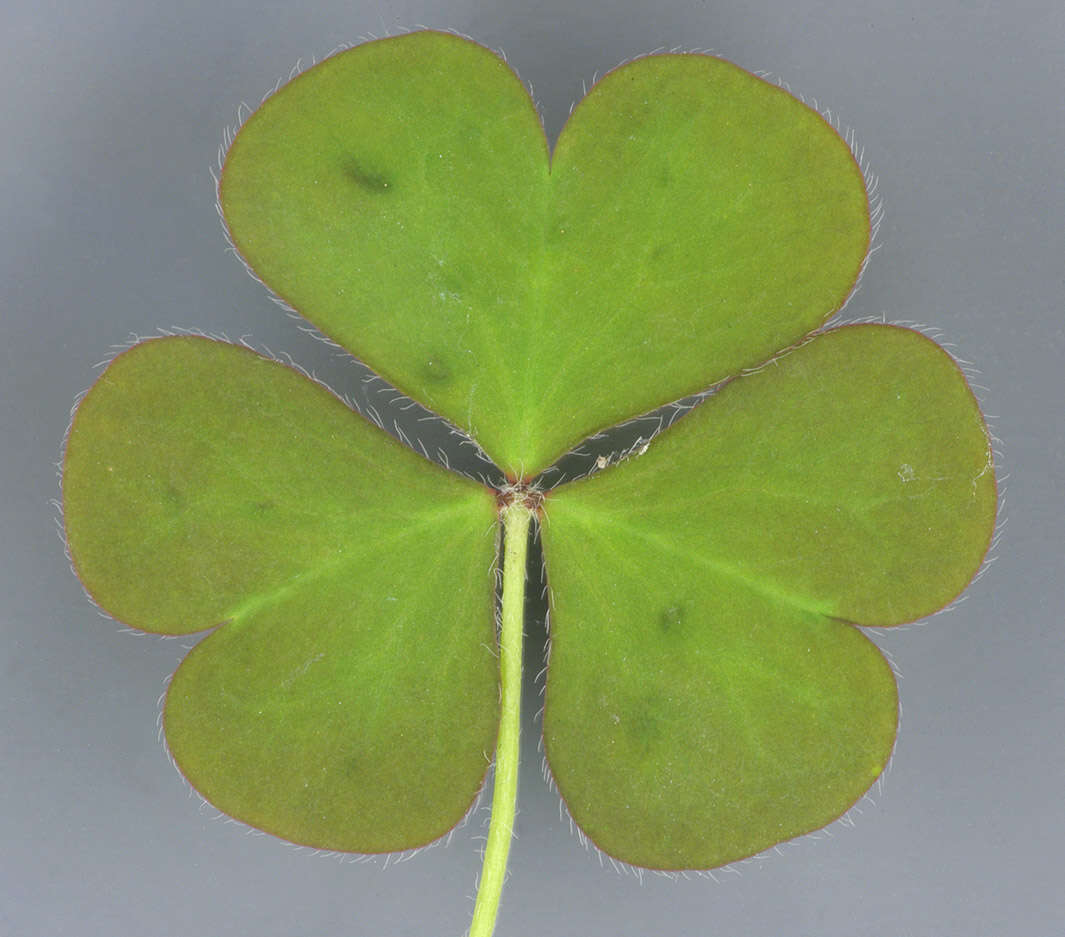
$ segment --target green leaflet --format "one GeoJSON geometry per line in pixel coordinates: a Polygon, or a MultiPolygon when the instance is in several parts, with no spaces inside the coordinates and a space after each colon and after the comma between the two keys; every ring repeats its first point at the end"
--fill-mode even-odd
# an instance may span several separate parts
{"type": "Polygon", "coordinates": [[[820,116],[781,90],[721,60],[697,54],[642,58],[607,75],[576,108],[558,142],[550,172],[547,148],[532,100],[500,58],[470,42],[430,31],[365,44],[307,71],[265,102],[237,135],[221,174],[220,201],[235,244],[259,276],[312,322],[403,390],[469,432],[511,478],[531,478],[591,433],[751,367],[821,324],[849,294],[868,249],[869,223],[863,178],[846,144],[820,116]]]}
{"type": "Polygon", "coordinates": [[[292,370],[238,346],[192,337],[153,340],[136,346],[114,360],[78,408],[67,447],[64,480],[65,519],[71,552],[86,587],[115,617],[144,630],[180,635],[220,625],[187,656],[172,679],[163,716],[167,739],[178,765],[198,790],[220,809],[286,839],[332,849],[380,852],[419,846],[443,834],[464,815],[480,786],[494,745],[498,698],[493,619],[494,498],[486,489],[432,465],[353,413],[328,391],[292,370]]]}
{"type": "Polygon", "coordinates": [[[548,493],[542,534],[552,599],[552,642],[544,719],[547,760],[575,820],[602,849],[633,864],[670,869],[718,866],[826,824],[851,806],[880,774],[892,749],[896,724],[896,688],[890,669],[875,647],[851,624],[893,625],[929,614],[961,592],[983,560],[995,516],[995,488],[988,437],[963,375],[943,351],[916,332],[884,326],[854,326],[827,332],[754,374],[731,382],[654,442],[645,455],[548,493]]]}

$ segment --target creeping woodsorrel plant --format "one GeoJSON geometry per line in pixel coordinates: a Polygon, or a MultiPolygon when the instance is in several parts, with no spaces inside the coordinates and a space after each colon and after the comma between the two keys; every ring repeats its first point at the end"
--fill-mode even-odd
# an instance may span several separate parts
{"type": "Polygon", "coordinates": [[[472,934],[492,932],[514,816],[524,582],[530,521],[541,535],[550,591],[551,641],[544,720],[546,758],[571,815],[595,845],[620,860],[655,869],[714,868],[824,825],[848,810],[884,770],[897,732],[897,689],[889,663],[857,626],[888,626],[927,616],[959,594],[981,564],[994,526],[996,492],[988,433],[962,373],[945,352],[916,331],[876,324],[823,329],[853,289],[870,247],[870,208],[864,178],[848,145],[820,115],[780,89],[716,58],[698,54],[651,55],[608,73],[577,106],[551,154],[531,98],[500,57],[457,36],[424,31],[365,44],[327,59],[270,96],[233,139],[219,183],[220,204],[233,243],[255,274],[322,332],[475,440],[510,482],[494,488],[434,465],[385,434],[316,382],[243,346],[191,336],[146,340],[116,357],[78,407],[66,447],[63,492],[68,545],[86,589],[115,617],[146,632],[209,632],[175,671],[163,710],[166,739],[182,773],[214,805],[249,824],[301,844],[368,853],[410,849],[441,837],[467,813],[495,751],[493,818],[472,934]],[[589,476],[544,490],[541,474],[588,436],[676,399],[712,389],[703,402],[637,453],[589,476]],[[497,635],[495,570],[502,556],[503,588],[497,635]]]}

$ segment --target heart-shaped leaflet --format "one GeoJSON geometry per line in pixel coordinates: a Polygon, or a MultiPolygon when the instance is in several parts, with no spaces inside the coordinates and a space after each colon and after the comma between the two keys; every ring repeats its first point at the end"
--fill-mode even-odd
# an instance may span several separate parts
{"type": "Polygon", "coordinates": [[[156,339],[135,346],[114,360],[77,409],[66,449],[63,485],[66,529],[73,561],[86,588],[114,617],[145,631],[179,635],[213,628],[180,664],[167,692],[163,723],[169,747],[186,778],[214,805],[249,824],[297,842],[332,849],[378,852],[414,848],[442,835],[463,817],[481,786],[494,744],[498,715],[498,681],[493,620],[494,497],[487,489],[425,461],[359,416],[328,391],[292,369],[238,346],[192,337],[156,339]]]}
{"type": "Polygon", "coordinates": [[[782,90],[722,60],[699,54],[646,57],[607,74],[576,107],[551,156],[532,99],[502,59],[472,42],[441,33],[421,32],[364,44],[309,69],[264,102],[235,136],[220,179],[220,201],[233,241],[255,273],[310,321],[408,394],[465,430],[512,479],[533,477],[590,434],[756,365],[823,323],[850,294],[868,249],[869,223],[865,182],[848,146],[821,116],[782,90]]]}

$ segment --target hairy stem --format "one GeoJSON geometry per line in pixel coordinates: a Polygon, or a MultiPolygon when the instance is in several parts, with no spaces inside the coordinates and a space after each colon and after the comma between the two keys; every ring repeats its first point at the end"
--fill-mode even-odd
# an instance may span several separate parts
{"type": "Polygon", "coordinates": [[[502,607],[500,641],[501,707],[493,780],[491,818],[478,891],[469,937],[491,937],[494,930],[514,825],[518,776],[524,604],[530,509],[519,501],[506,506],[502,515],[504,534],[502,607]]]}

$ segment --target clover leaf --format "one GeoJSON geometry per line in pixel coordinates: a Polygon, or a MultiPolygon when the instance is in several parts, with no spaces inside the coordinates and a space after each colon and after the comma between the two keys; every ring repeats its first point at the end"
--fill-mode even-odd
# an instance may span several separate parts
{"type": "Polygon", "coordinates": [[[656,440],[642,457],[549,493],[542,533],[552,600],[552,640],[544,719],[545,750],[556,781],[577,822],[607,852],[641,865],[662,868],[718,866],[826,824],[847,810],[881,774],[892,750],[898,716],[894,675],[881,653],[854,625],[892,625],[922,617],[947,604],[980,567],[996,500],[983,425],[965,381],[945,352],[916,332],[884,326],[851,326],[826,332],[758,373],[732,382],[656,440]]]}
{"type": "Polygon", "coordinates": [[[543,734],[548,762],[573,819],[603,851],[631,863],[660,869],[713,868],[823,825],[847,810],[882,773],[898,724],[896,682],[882,654],[857,626],[889,626],[928,615],[957,595],[981,565],[997,503],[988,432],[962,373],[948,355],[918,332],[879,324],[821,329],[850,293],[868,253],[870,225],[865,181],[847,145],[821,116],[776,87],[708,55],[653,55],[611,71],[577,107],[550,155],[532,100],[501,58],[464,38],[426,31],[365,44],[310,69],[265,101],[233,140],[219,184],[220,202],[234,244],[257,275],[324,333],[470,435],[511,479],[500,491],[424,461],[306,376],[239,345],[189,336],[148,340],[117,356],[77,408],[67,443],[63,483],[66,533],[83,584],[112,615],[140,629],[170,634],[209,631],[173,675],[163,721],[174,759],[197,790],[227,813],[285,838],[330,849],[382,853],[435,840],[467,812],[496,750],[493,821],[472,934],[491,934],[513,820],[526,544],[534,516],[542,538],[553,615],[543,734]],[[713,394],[636,454],[586,478],[539,491],[535,478],[592,432],[715,384],[713,394]],[[495,567],[503,559],[501,635],[495,635],[495,567]]]}
{"type": "Polygon", "coordinates": [[[592,433],[754,366],[822,324],[849,294],[868,250],[869,222],[864,181],[848,146],[822,118],[781,90],[721,60],[699,55],[664,55],[640,60],[608,74],[575,109],[550,156],[530,95],[500,58],[465,40],[423,32],[362,46],[303,73],[250,117],[230,148],[221,179],[220,200],[233,240],[256,274],[311,322],[402,390],[467,431],[511,479],[531,478],[592,433]]]}

